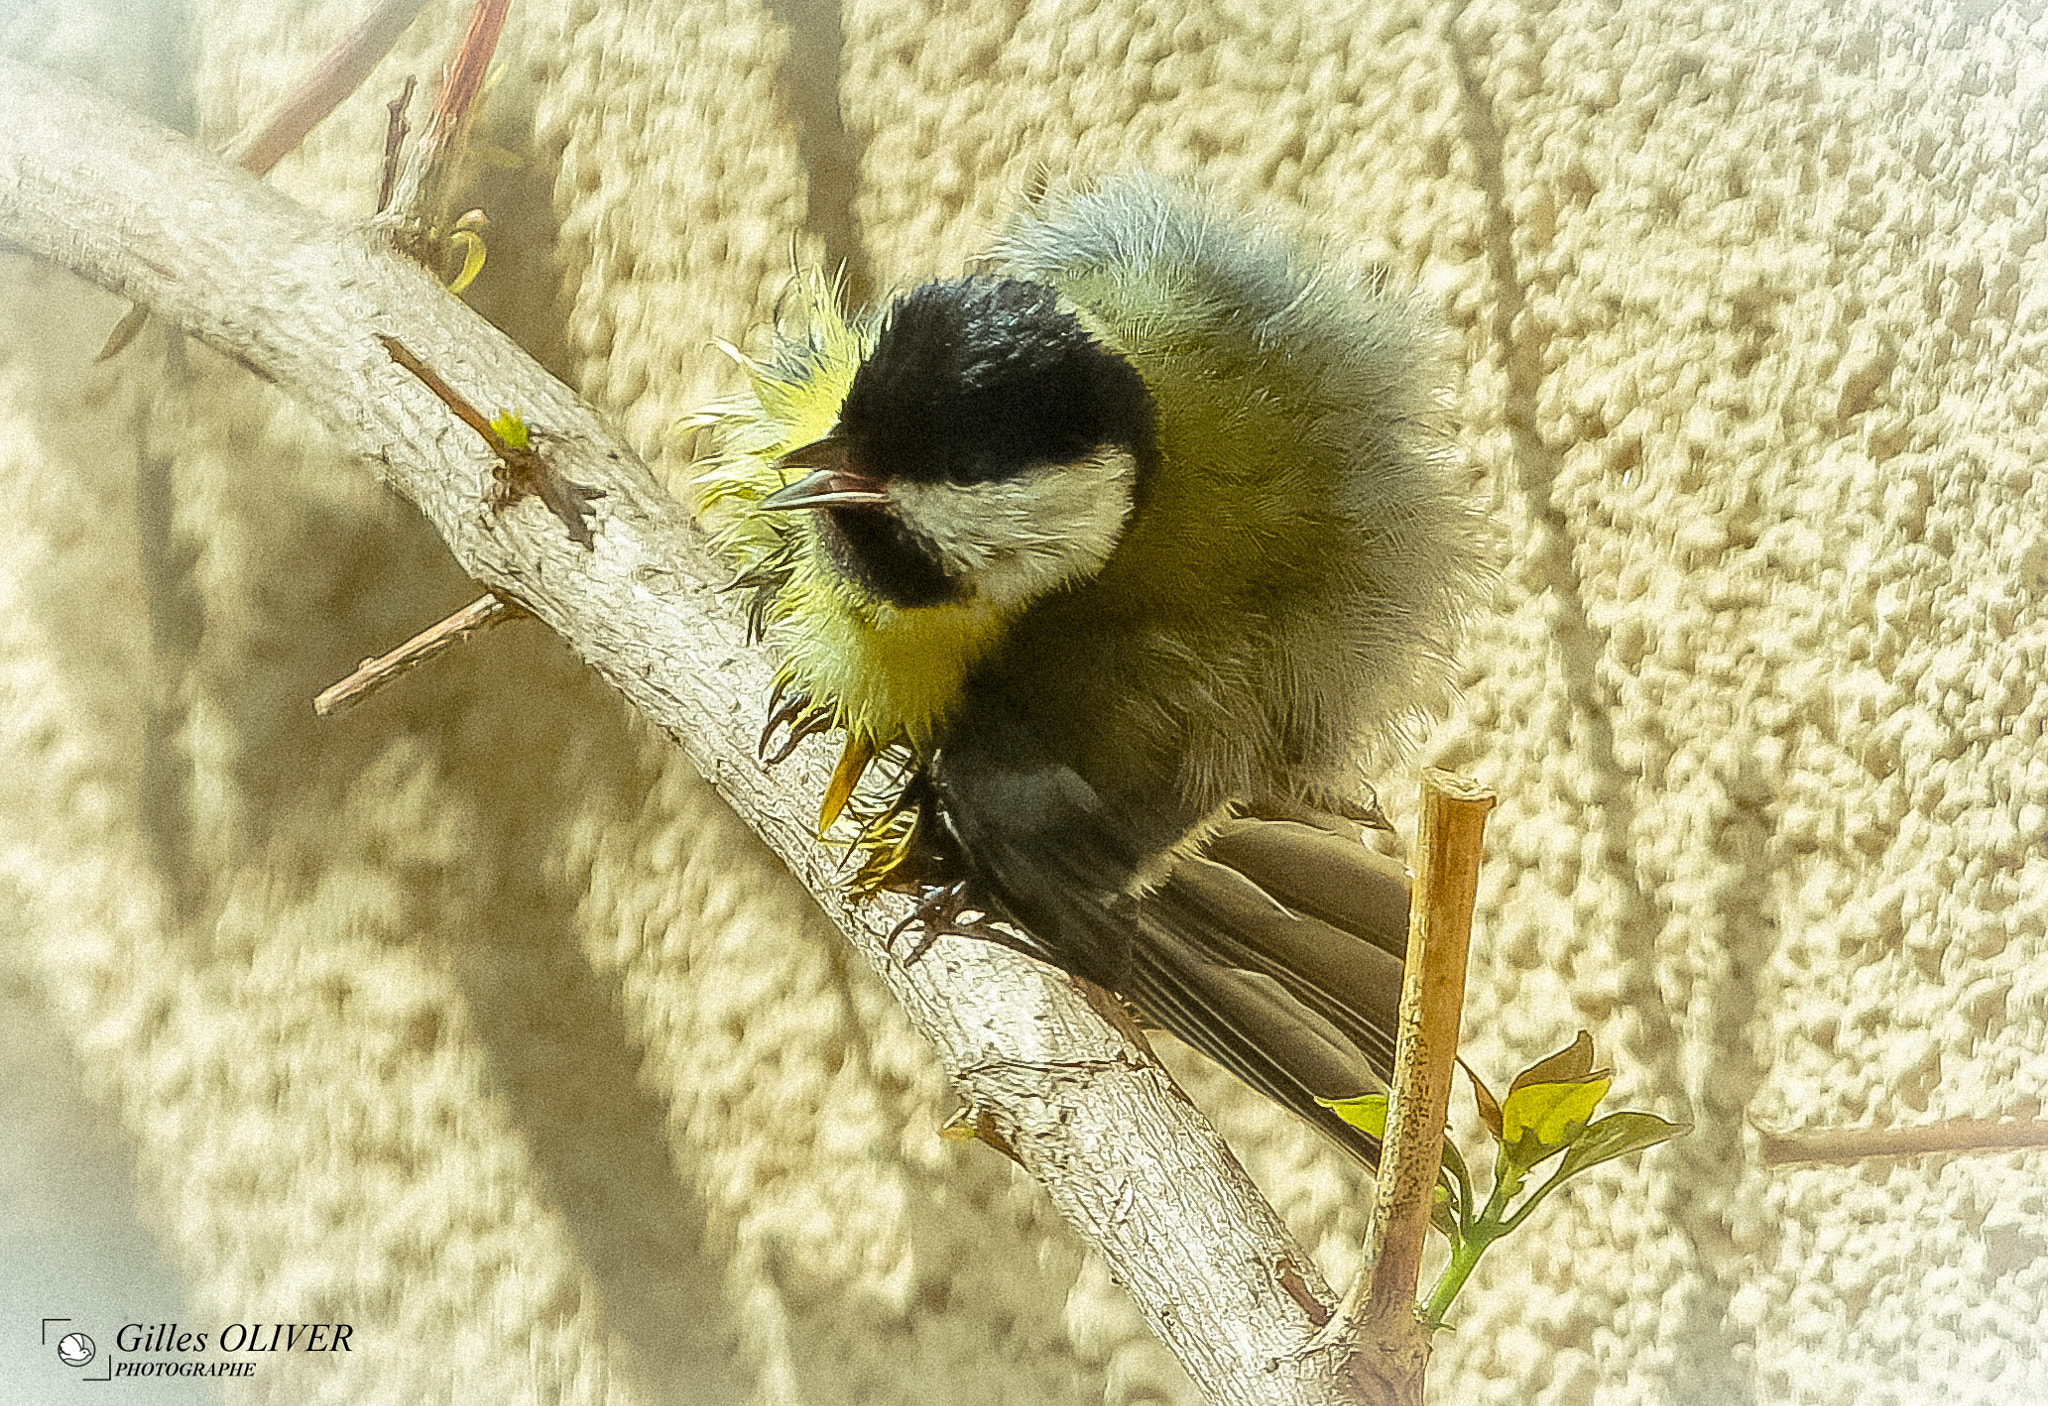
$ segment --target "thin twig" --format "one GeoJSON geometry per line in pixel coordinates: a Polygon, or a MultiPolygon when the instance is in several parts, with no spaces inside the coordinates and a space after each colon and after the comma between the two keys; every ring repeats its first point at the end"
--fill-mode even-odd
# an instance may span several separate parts
{"type": "Polygon", "coordinates": [[[317,695],[313,705],[316,714],[327,717],[354,706],[406,672],[489,627],[527,614],[522,608],[492,592],[481,597],[418,634],[385,655],[363,661],[355,671],[317,695]]]}
{"type": "Polygon", "coordinates": [[[476,0],[465,35],[447,66],[435,111],[423,144],[429,148],[456,145],[475,114],[475,100],[481,92],[509,11],[510,0],[476,0]]]}
{"type": "Polygon", "coordinates": [[[1332,1341],[1343,1345],[1344,1367],[1357,1400],[1379,1406],[1421,1406],[1430,1339],[1417,1308],[1416,1289],[1439,1169],[1460,1018],[1485,818],[1496,802],[1492,791],[1454,773],[1432,769],[1425,771],[1416,849],[1417,861],[1393,1080],[1370,1236],[1372,1263],[1352,1286],[1329,1333],[1332,1341]]]}
{"type": "Polygon", "coordinates": [[[405,140],[410,130],[406,114],[416,87],[416,76],[407,75],[400,94],[388,104],[385,149],[378,194],[374,210],[380,216],[388,208],[397,174],[405,140]]]}
{"type": "Polygon", "coordinates": [[[395,362],[417,378],[460,419],[479,436],[501,461],[512,452],[512,448],[483,414],[434,370],[423,362],[395,337],[379,333],[377,338],[395,362]]]}
{"type": "Polygon", "coordinates": [[[1799,1133],[1775,1132],[1759,1128],[1762,1161],[1766,1167],[1805,1163],[1846,1163],[1885,1158],[1907,1158],[1927,1155],[1989,1153],[2019,1149],[2048,1147],[2048,1120],[1983,1120],[1966,1118],[1913,1127],[1823,1130],[1799,1133]]]}
{"type": "Polygon", "coordinates": [[[538,498],[564,526],[572,540],[587,550],[594,549],[593,503],[605,490],[571,481],[528,443],[510,443],[495,424],[394,337],[380,333],[376,337],[395,362],[413,374],[460,419],[482,438],[497,460],[488,506],[492,512],[500,512],[528,496],[538,498]]]}
{"type": "Polygon", "coordinates": [[[382,4],[339,41],[323,58],[313,74],[296,87],[272,113],[229,145],[223,156],[261,177],[302,142],[305,136],[357,89],[424,8],[427,0],[383,0],[382,4]]]}
{"type": "Polygon", "coordinates": [[[1417,841],[1417,864],[1393,1083],[1374,1217],[1375,1260],[1359,1306],[1364,1318],[1394,1311],[1412,1313],[1441,1154],[1464,993],[1471,928],[1486,819],[1496,802],[1493,791],[1454,773],[1432,768],[1425,772],[1417,841]]]}
{"type": "Polygon", "coordinates": [[[445,67],[430,118],[402,161],[385,210],[377,220],[399,247],[432,266],[427,253],[447,212],[448,195],[465,149],[471,123],[509,8],[510,0],[477,0],[463,37],[445,67]]]}

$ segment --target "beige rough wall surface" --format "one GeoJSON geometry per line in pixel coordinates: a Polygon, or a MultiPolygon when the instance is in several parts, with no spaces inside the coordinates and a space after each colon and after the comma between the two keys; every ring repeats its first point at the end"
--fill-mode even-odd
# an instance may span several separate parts
{"type": "MultiPolygon", "coordinates": [[[[1756,1132],[2038,1116],[2048,1052],[2048,765],[2041,744],[2048,543],[2041,418],[2048,382],[2048,26],[2010,6],[1606,4],[1112,4],[569,0],[516,7],[491,134],[527,164],[480,186],[494,253],[474,299],[670,462],[674,418],[733,377],[712,338],[754,346],[795,256],[879,290],[962,266],[1034,178],[1148,164],[1294,216],[1345,258],[1383,261],[1439,301],[1465,352],[1459,399],[1475,479],[1502,527],[1495,611],[1477,624],[1456,713],[1410,757],[1377,759],[1386,800],[1405,815],[1416,760],[1457,765],[1502,791],[1480,916],[1466,1054],[1499,1077],[1588,1027],[1619,1071],[1617,1100],[1699,1123],[1680,1143],[1597,1173],[1493,1253],[1437,1350],[1435,1399],[1503,1403],[2010,1403],[2048,1400],[2048,1153],[1767,1168],[1756,1132]]],[[[132,1150],[143,1215],[198,1316],[352,1320],[362,1348],[347,1361],[280,1360],[230,1401],[1182,1402],[1191,1392],[1103,1273],[1006,1163],[932,1135],[949,1102],[930,1057],[774,864],[673,755],[533,626],[501,629],[341,721],[316,725],[305,703],[324,683],[467,597],[437,543],[287,406],[211,355],[152,335],[110,368],[88,363],[119,305],[14,257],[0,265],[0,476],[15,522],[0,568],[0,936],[132,1150]]],[[[360,12],[346,4],[103,4],[0,13],[0,41],[225,139],[360,12]]],[[[1190,1056],[1176,1063],[1327,1270],[1355,1265],[1364,1204],[1355,1170],[1190,1056]]],[[[340,218],[367,212],[386,101],[408,70],[427,78],[462,16],[440,6],[276,182],[340,218]]]]}
{"type": "Polygon", "coordinates": [[[1749,1129],[1905,1125],[2040,1113],[2048,769],[2041,758],[2044,520],[2041,339],[2048,211],[2041,194],[2048,29],[2003,10],[1796,7],[1759,29],[1736,8],[1682,15],[1492,6],[1467,11],[1457,28],[1466,71],[1497,135],[1494,341],[1483,386],[1507,423],[1496,461],[1518,539],[1506,588],[1548,644],[1506,655],[1440,746],[1497,781],[1510,804],[1488,900],[1491,979],[1471,1014],[1510,1045],[1531,1039],[1525,1009],[1593,1024],[1637,1097],[1682,1096],[1700,1127],[1648,1169],[1574,1200],[1554,1231],[1569,1248],[1529,1302],[1493,1294],[1452,1347],[1461,1369],[1504,1378],[1533,1347],[1560,1398],[1625,1399],[1656,1384],[1675,1399],[2006,1402],[2048,1398],[2042,1154],[1771,1171],[1749,1129]]]}

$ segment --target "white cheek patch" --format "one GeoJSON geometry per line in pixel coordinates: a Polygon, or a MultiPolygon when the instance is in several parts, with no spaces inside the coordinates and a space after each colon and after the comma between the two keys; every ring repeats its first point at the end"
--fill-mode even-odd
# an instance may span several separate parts
{"type": "Polygon", "coordinates": [[[1038,467],[1006,480],[968,485],[894,482],[889,489],[900,520],[926,542],[945,569],[977,599],[999,606],[1017,606],[1099,571],[1112,553],[1132,508],[1137,465],[1132,453],[1116,447],[1070,463],[1038,467]]]}

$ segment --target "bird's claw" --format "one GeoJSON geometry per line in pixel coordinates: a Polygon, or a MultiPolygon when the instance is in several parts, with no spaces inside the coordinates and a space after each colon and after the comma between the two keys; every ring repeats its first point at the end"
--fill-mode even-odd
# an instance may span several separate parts
{"type": "Polygon", "coordinates": [[[778,683],[770,714],[757,743],[757,752],[766,766],[773,766],[785,761],[805,739],[835,726],[835,711],[827,706],[815,705],[809,695],[801,692],[785,693],[778,683]],[[777,729],[787,726],[788,731],[779,748],[772,746],[777,729]]]}
{"type": "Polygon", "coordinates": [[[942,935],[949,934],[993,942],[1030,956],[1039,956],[1020,935],[1006,927],[997,926],[999,919],[989,911],[987,903],[973,892],[971,882],[965,879],[927,888],[908,915],[893,927],[885,940],[885,949],[893,955],[898,938],[914,926],[922,929],[914,946],[902,960],[906,966],[916,963],[942,935]]]}

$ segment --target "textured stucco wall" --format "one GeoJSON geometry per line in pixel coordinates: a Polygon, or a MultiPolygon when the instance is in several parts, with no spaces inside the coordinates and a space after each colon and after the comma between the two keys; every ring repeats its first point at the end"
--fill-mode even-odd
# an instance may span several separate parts
{"type": "MultiPolygon", "coordinates": [[[[711,338],[748,339],[799,257],[875,290],[961,266],[1033,177],[1141,164],[1200,173],[1233,199],[1267,201],[1427,289],[1463,341],[1460,408],[1476,484],[1500,522],[1499,583],[1445,725],[1381,775],[1405,814],[1416,760],[1457,765],[1500,789],[1467,1021],[1467,1057],[1502,1076],[1587,1026],[1619,1069],[1618,1099],[1699,1123],[1681,1143],[1591,1177],[1482,1269],[1435,1364],[1438,1399],[1506,1403],[2006,1403],[2048,1399],[2048,1153],[1769,1169],[1754,1131],[2037,1116],[2048,1062],[2048,757],[2041,742],[2048,583],[2048,25],[1998,6],[1592,4],[918,4],[905,0],[534,0],[516,9],[490,134],[526,163],[485,183],[494,261],[473,297],[658,454],[677,415],[730,380],[711,338]]],[[[305,700],[351,665],[467,598],[432,537],[276,397],[212,355],[153,334],[108,368],[89,364],[119,305],[14,255],[0,257],[0,497],[13,508],[0,579],[0,890],[10,998],[66,1046],[192,1317],[353,1321],[353,1358],[278,1360],[231,1401],[1185,1402],[1189,1387],[1034,1189],[986,1150],[938,1141],[944,1083],[875,983],[697,779],[535,626],[502,629],[335,723],[316,724],[305,700]]],[[[359,13],[350,3],[100,3],[0,10],[0,42],[222,141],[359,13]]],[[[1364,1216],[1359,1177],[1282,1117],[1186,1058],[1187,1078],[1327,1269],[1349,1270],[1364,1216]]],[[[440,6],[275,182],[340,217],[368,211],[386,102],[408,70],[428,77],[462,16],[440,6]]],[[[46,1379],[10,1345],[0,1387],[46,1379]]]]}

